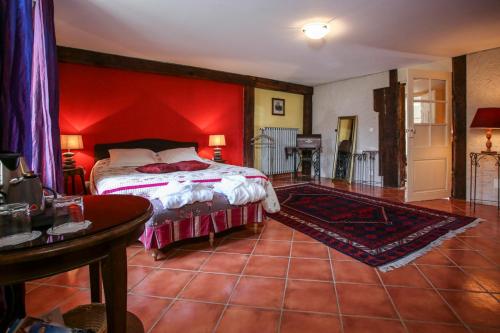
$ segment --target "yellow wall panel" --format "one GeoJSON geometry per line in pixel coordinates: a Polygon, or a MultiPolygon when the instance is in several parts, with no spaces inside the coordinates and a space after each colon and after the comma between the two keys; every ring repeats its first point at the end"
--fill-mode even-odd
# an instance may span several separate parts
{"type": "MultiPolygon", "coordinates": [[[[299,133],[302,133],[303,125],[303,95],[256,88],[255,89],[255,103],[254,126],[254,134],[255,136],[260,134],[260,129],[264,127],[274,127],[297,128],[299,129],[299,133]],[[278,98],[285,99],[285,116],[272,115],[272,98],[278,98]]],[[[257,151],[254,157],[255,166],[259,166],[260,155],[257,151]]]]}

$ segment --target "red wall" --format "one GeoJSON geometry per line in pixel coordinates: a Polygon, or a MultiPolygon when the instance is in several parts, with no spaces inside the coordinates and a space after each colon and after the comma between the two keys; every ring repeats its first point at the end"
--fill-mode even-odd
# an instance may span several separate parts
{"type": "Polygon", "coordinates": [[[223,148],[223,158],[232,164],[242,165],[243,156],[243,86],[220,83],[211,81],[190,79],[80,65],[61,63],[59,67],[60,75],[60,125],[62,134],[82,134],[85,150],[75,151],[77,164],[83,165],[89,172],[93,164],[93,148],[95,143],[105,143],[145,138],[161,138],[182,141],[198,141],[200,156],[212,158],[212,150],[208,145],[208,134],[225,134],[227,146],[223,148]]]}

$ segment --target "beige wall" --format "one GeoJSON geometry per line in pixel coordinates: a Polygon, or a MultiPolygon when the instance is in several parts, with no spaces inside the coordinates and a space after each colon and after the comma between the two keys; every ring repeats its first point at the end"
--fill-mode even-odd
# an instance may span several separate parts
{"type": "MultiPolygon", "coordinates": [[[[481,107],[500,107],[500,48],[497,48],[467,55],[467,125],[468,129],[467,140],[467,147],[468,153],[473,152],[479,152],[485,149],[485,129],[471,129],[470,125],[477,109],[481,107]]],[[[483,203],[492,205],[496,204],[497,196],[497,190],[494,185],[497,178],[497,170],[493,158],[486,158],[480,162],[480,168],[478,168],[477,191],[477,196],[483,203]]],[[[493,130],[493,135],[492,140],[493,146],[491,150],[500,151],[500,130],[493,130]]],[[[467,157],[468,164],[467,175],[467,196],[469,196],[469,187],[470,167],[469,158],[467,157]]]]}

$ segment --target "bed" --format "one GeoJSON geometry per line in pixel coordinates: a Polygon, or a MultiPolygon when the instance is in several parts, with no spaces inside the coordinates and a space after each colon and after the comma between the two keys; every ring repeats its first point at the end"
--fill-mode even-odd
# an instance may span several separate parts
{"type": "Polygon", "coordinates": [[[279,207],[272,185],[266,176],[256,169],[218,163],[208,160],[202,161],[211,165],[206,170],[194,171],[184,171],[156,174],[140,173],[132,166],[116,167],[111,167],[109,149],[129,149],[140,148],[152,150],[156,153],[172,149],[193,147],[197,150],[197,142],[181,142],[159,139],[138,140],[106,144],[97,144],[94,149],[95,163],[90,176],[90,185],[91,193],[96,195],[105,194],[131,194],[146,197],[152,202],[154,209],[154,214],[151,220],[147,222],[145,230],[140,240],[157,260],[161,254],[159,250],[177,241],[205,236],[209,236],[209,241],[213,244],[214,234],[235,227],[253,223],[255,227],[265,219],[266,211],[275,212],[279,207]],[[257,202],[250,202],[243,205],[232,205],[226,196],[220,193],[214,193],[212,201],[196,202],[175,209],[165,208],[162,196],[165,192],[168,184],[174,182],[184,182],[199,183],[211,189],[224,178],[235,175],[242,176],[250,183],[258,184],[265,188],[266,198],[257,202]]]}

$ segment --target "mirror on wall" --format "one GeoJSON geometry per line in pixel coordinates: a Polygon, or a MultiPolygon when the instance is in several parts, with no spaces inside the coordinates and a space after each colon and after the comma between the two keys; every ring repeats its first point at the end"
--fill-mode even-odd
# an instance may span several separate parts
{"type": "Polygon", "coordinates": [[[353,169],[352,168],[353,156],[355,149],[356,142],[357,116],[344,116],[338,118],[336,139],[335,156],[333,168],[333,179],[343,180],[351,182],[353,169]]]}

